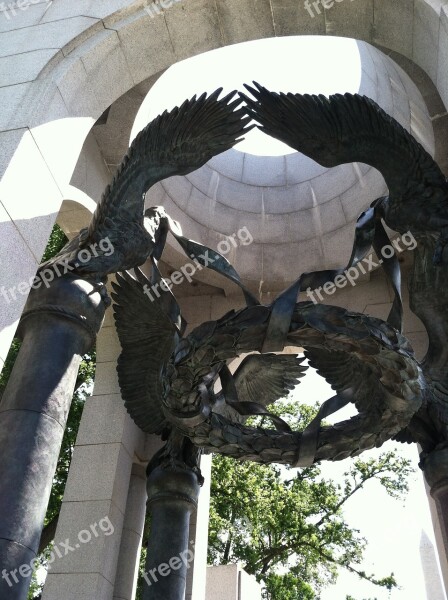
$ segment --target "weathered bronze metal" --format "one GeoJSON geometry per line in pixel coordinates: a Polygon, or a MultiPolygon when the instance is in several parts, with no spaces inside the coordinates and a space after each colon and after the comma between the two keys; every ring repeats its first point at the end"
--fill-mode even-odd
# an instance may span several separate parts
{"type": "Polygon", "coordinates": [[[26,600],[32,571],[29,566],[38,553],[39,542],[66,423],[82,355],[90,349],[100,328],[104,314],[104,304],[100,295],[91,283],[73,276],[67,276],[54,281],[49,289],[45,287],[29,297],[17,334],[22,338],[22,345],[0,405],[0,451],[2,458],[0,465],[0,566],[6,577],[0,578],[0,598],[11,600],[26,600]]]}
{"type": "MultiPolygon", "coordinates": [[[[382,268],[396,295],[387,322],[336,307],[296,301],[299,292],[332,281],[347,268],[304,274],[270,306],[262,306],[243,286],[237,274],[224,258],[215,254],[214,269],[235,281],[244,291],[248,307],[202,325],[184,338],[179,309],[170,291],[151,301],[145,294],[145,288],[160,277],[155,264],[151,281],[140,272],[118,275],[114,290],[116,324],[123,350],[118,363],[118,374],[125,404],[136,423],[146,431],[168,435],[179,431],[197,446],[238,458],[267,463],[276,462],[302,466],[321,460],[339,460],[379,445],[390,438],[422,445],[421,464],[441,512],[446,508],[448,493],[447,449],[448,445],[448,270],[448,185],[440,169],[420,144],[369,98],[349,94],[330,97],[273,93],[258,85],[248,89],[254,98],[242,94],[248,113],[264,131],[328,167],[350,162],[364,162],[380,170],[389,186],[389,196],[377,199],[358,220],[353,251],[347,267],[355,265],[374,249],[378,253],[390,242],[382,222],[401,234],[412,233],[418,242],[410,284],[410,307],[424,322],[429,338],[429,351],[420,365],[408,341],[401,334],[403,316],[399,262],[395,256],[383,260],[382,268]],[[273,419],[276,430],[245,427],[242,415],[267,413],[266,406],[280,397],[301,375],[299,361],[285,366],[283,377],[270,387],[269,382],[282,358],[264,354],[268,351],[281,351],[285,345],[303,347],[310,364],[331,384],[337,395],[325,402],[316,418],[302,434],[289,431],[279,419],[273,419]],[[250,361],[265,361],[263,375],[255,378],[248,398],[244,375],[230,376],[227,361],[252,350],[263,354],[250,361]],[[330,427],[321,426],[321,420],[349,402],[356,404],[358,416],[330,427]],[[215,397],[214,386],[221,377],[223,393],[215,397]]],[[[213,251],[172,232],[187,254],[197,259],[201,251],[213,251]]]]}

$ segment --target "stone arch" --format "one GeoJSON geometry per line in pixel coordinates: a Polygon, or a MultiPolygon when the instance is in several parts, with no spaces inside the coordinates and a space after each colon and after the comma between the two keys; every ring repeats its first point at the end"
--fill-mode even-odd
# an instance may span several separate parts
{"type": "MultiPolygon", "coordinates": [[[[119,9],[111,15],[100,1],[97,8],[83,6],[84,16],[74,15],[73,2],[61,0],[54,3],[55,15],[49,10],[42,22],[32,29],[42,28],[40,36],[55,35],[54,46],[60,50],[49,54],[22,31],[14,41],[17,53],[34,53],[35,59],[42,62],[30,77],[35,82],[15,90],[18,110],[8,104],[3,128],[6,151],[0,166],[5,175],[1,183],[1,194],[5,223],[13,229],[7,242],[22,244],[25,261],[12,260],[11,281],[28,269],[30,276],[35,270],[39,255],[59,209],[67,197],[66,189],[76,165],[85,140],[95,122],[114,101],[136,85],[179,60],[225,45],[266,37],[303,34],[338,35],[360,39],[401,53],[423,67],[437,85],[442,96],[448,105],[448,78],[440,67],[448,50],[447,13],[441,2],[424,0],[387,2],[383,0],[358,0],[356,4],[340,2],[310,18],[301,2],[287,3],[283,0],[226,0],[217,4],[201,0],[179,0],[165,15],[152,18],[143,10],[141,1],[115,0],[106,4],[119,9]],[[26,224],[19,223],[15,207],[28,203],[33,210],[26,214],[26,224]],[[35,165],[37,181],[24,177],[31,164],[35,165]],[[64,30],[64,42],[56,38],[57,30],[64,30]],[[35,222],[36,217],[45,213],[45,219],[35,222]]],[[[93,500],[116,502],[123,511],[126,504],[125,487],[114,473],[130,471],[137,433],[124,412],[115,376],[115,362],[118,345],[113,342],[113,328],[110,321],[100,336],[104,351],[100,359],[104,387],[97,386],[91,408],[104,435],[104,446],[114,450],[114,464],[108,470],[111,498],[100,497],[93,500]],[[110,403],[110,412],[122,420],[115,438],[101,424],[102,415],[97,409],[104,405],[105,396],[110,403]]],[[[79,456],[89,460],[89,446],[99,444],[97,436],[89,438],[86,432],[79,442],[79,456]]],[[[18,303],[11,311],[12,326],[7,329],[3,340],[7,349],[22,308],[18,303]]],[[[67,501],[75,507],[93,499],[77,495],[79,491],[73,487],[67,501]]],[[[95,597],[112,597],[110,580],[97,578],[104,590],[95,597]]],[[[115,571],[114,565],[106,564],[104,570],[112,579],[115,571]]],[[[81,574],[73,584],[83,581],[93,589],[92,582],[81,574]]],[[[77,472],[84,477],[83,462],[79,459],[77,472]]]]}
{"type": "MultiPolygon", "coordinates": [[[[3,178],[0,185],[5,223],[11,226],[6,238],[22,247],[22,260],[12,262],[6,275],[7,283],[15,284],[18,268],[32,276],[63,198],[61,191],[68,183],[85,140],[93,124],[118,97],[136,85],[175,62],[221,46],[267,37],[291,35],[337,35],[359,39],[402,53],[424,68],[437,86],[444,101],[448,106],[448,76],[442,66],[448,50],[448,11],[441,1],[389,2],[382,0],[363,0],[355,6],[348,2],[326,3],[329,8],[317,10],[312,17],[302,4],[271,0],[210,3],[203,0],[182,0],[152,18],[144,9],[146,2],[124,0],[85,8],[81,17],[70,4],[62,0],[51,7],[31,7],[14,17],[22,20],[22,26],[13,23],[5,38],[7,49],[3,53],[12,61],[19,52],[26,71],[25,82],[15,72],[10,75],[10,101],[1,122],[6,150],[1,167],[3,178]],[[28,223],[16,225],[17,209],[37,189],[47,201],[35,202],[27,217],[28,223]],[[31,162],[39,169],[39,182],[33,184],[21,175],[31,162]],[[33,222],[43,211],[49,216],[44,221],[33,222]],[[30,18],[38,10],[44,10],[35,23],[30,18]],[[51,38],[54,51],[44,50],[51,38]]],[[[24,305],[18,302],[12,309],[7,321],[16,323],[24,305]]],[[[12,325],[2,337],[2,358],[7,349],[14,330],[12,325]]]]}
{"type": "Polygon", "coordinates": [[[65,199],[62,203],[56,221],[67,236],[70,239],[76,235],[82,227],[84,227],[90,220],[96,207],[95,201],[86,194],[73,186],[68,186],[65,199]]]}

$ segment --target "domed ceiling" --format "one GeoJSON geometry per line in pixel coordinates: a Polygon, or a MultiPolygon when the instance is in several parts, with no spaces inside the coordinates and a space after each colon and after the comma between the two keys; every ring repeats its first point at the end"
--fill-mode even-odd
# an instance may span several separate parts
{"type": "MultiPolygon", "coordinates": [[[[364,164],[350,164],[327,170],[303,155],[257,131],[235,148],[213,159],[202,168],[187,176],[168,179],[151,189],[147,198],[147,205],[163,204],[171,216],[181,222],[184,235],[224,252],[248,286],[260,292],[273,291],[284,288],[302,272],[342,266],[350,256],[355,222],[360,213],[376,198],[388,192],[384,180],[376,170],[364,164]],[[224,241],[243,229],[246,243],[230,244],[224,241]]],[[[171,108],[193,94],[224,87],[224,93],[237,89],[244,90],[243,84],[255,80],[273,91],[332,94],[349,92],[369,96],[417,138],[430,153],[434,154],[434,139],[431,121],[423,99],[417,87],[401,68],[383,53],[367,43],[344,38],[303,36],[262,40],[223,48],[174,65],[156,82],[143,103],[135,121],[132,138],[153,118],[166,108],[171,108]]],[[[186,260],[172,246],[167,257],[176,268],[186,260]]]]}

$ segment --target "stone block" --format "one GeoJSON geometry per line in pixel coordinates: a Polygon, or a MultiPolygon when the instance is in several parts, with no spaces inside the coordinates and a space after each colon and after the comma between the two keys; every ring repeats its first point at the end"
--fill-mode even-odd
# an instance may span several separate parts
{"type": "Polygon", "coordinates": [[[390,311],[392,304],[390,303],[383,303],[379,304],[370,304],[365,307],[364,313],[372,317],[375,317],[386,321],[390,311]]]}
{"type": "Polygon", "coordinates": [[[91,130],[86,139],[72,176],[70,181],[71,185],[82,191],[97,203],[101,198],[105,188],[110,183],[112,178],[111,173],[106,166],[103,156],[94,135],[91,130]]]}
{"type": "MultiPolygon", "coordinates": [[[[286,227],[286,231],[290,232],[289,235],[295,242],[300,242],[312,239],[319,235],[320,229],[320,218],[319,207],[299,211],[285,216],[282,222],[286,227]]],[[[282,242],[286,241],[281,233],[278,237],[282,242]]]]}
{"type": "MultiPolygon", "coordinates": [[[[203,223],[207,223],[207,227],[211,226],[217,233],[226,236],[236,233],[240,228],[245,226],[249,227],[249,223],[257,229],[253,231],[249,230],[255,238],[262,233],[259,225],[260,214],[233,209],[218,202],[211,204],[205,196],[199,196],[200,192],[196,191],[196,195],[189,199],[188,213],[195,217],[203,223]]],[[[201,239],[205,242],[205,237],[201,239]]]]}
{"type": "MultiPolygon", "coordinates": [[[[52,576],[59,574],[70,574],[74,577],[77,574],[87,577],[94,574],[100,575],[113,586],[121,538],[123,523],[123,514],[111,500],[98,502],[73,502],[63,501],[55,541],[55,546],[60,547],[62,558],[57,556],[51,566],[50,572],[52,576]],[[62,546],[61,542],[67,543],[67,539],[72,550],[67,552],[67,546],[62,546]],[[89,532],[91,540],[87,542],[89,532]]],[[[93,600],[94,596],[87,596],[93,600]]],[[[64,592],[63,598],[67,597],[64,592]]]]}
{"type": "Polygon", "coordinates": [[[0,303],[0,357],[5,360],[27,298],[27,294],[19,294],[17,287],[21,282],[30,280],[35,275],[38,263],[16,226],[0,202],[0,236],[2,240],[2,246],[0,250],[0,269],[2,273],[0,303]]]}
{"type": "Polygon", "coordinates": [[[95,35],[95,46],[92,51],[83,55],[82,59],[87,75],[94,82],[94,90],[98,100],[100,107],[104,110],[123,94],[133,87],[135,83],[130,72],[130,68],[122,47],[119,37],[115,31],[105,31],[95,35]]]}
{"type": "Polygon", "coordinates": [[[257,581],[254,575],[250,575],[245,571],[241,569],[240,576],[240,598],[249,598],[252,600],[262,600],[262,591],[261,584],[257,582],[257,581]]]}
{"type": "Polygon", "coordinates": [[[327,234],[323,234],[321,241],[324,249],[325,257],[324,263],[327,268],[338,268],[346,265],[350,257],[353,245],[354,229],[353,223],[327,234]]]}
{"type": "Polygon", "coordinates": [[[65,20],[81,15],[102,19],[117,12],[121,9],[127,8],[130,4],[129,0],[79,0],[75,3],[70,0],[58,0],[58,2],[51,4],[41,21],[43,23],[52,21],[65,20]]]}
{"type": "Polygon", "coordinates": [[[9,9],[5,10],[0,10],[0,33],[25,28],[36,25],[40,22],[43,16],[48,8],[48,4],[47,0],[40,0],[40,2],[35,2],[31,5],[26,5],[26,10],[15,9],[14,11],[9,9]]]}
{"type": "Polygon", "coordinates": [[[405,92],[405,87],[399,72],[398,67],[394,61],[388,56],[387,57],[383,56],[383,62],[384,66],[391,80],[391,84],[395,87],[395,90],[399,91],[404,94],[405,92]]]}
{"type": "Polygon", "coordinates": [[[336,198],[326,203],[322,204],[318,207],[319,213],[319,220],[320,224],[319,231],[323,233],[329,232],[344,226],[347,224],[347,223],[340,198],[336,198]]]}
{"type": "Polygon", "coordinates": [[[445,106],[445,109],[448,109],[448,70],[446,66],[448,63],[448,7],[444,6],[441,11],[439,36],[438,51],[437,88],[441,96],[445,106]]]}
{"type": "Polygon", "coordinates": [[[270,214],[278,214],[276,215],[298,212],[302,210],[312,208],[314,202],[309,181],[302,184],[292,185],[281,187],[268,187],[263,190],[263,200],[265,213],[270,214]]]}
{"type": "Polygon", "coordinates": [[[373,39],[374,43],[391,49],[403,54],[407,57],[412,58],[413,36],[413,19],[414,3],[407,0],[396,0],[393,4],[383,0],[374,0],[374,35],[373,39]]]}
{"type": "Polygon", "coordinates": [[[257,156],[246,154],[244,164],[242,182],[249,185],[264,186],[286,186],[286,172],[285,157],[281,156],[275,157],[257,156]]]}
{"type": "Polygon", "coordinates": [[[428,2],[428,0],[415,0],[414,5],[413,57],[413,60],[421,67],[422,67],[431,78],[433,82],[437,82],[437,74],[439,39],[440,15],[440,2],[428,2]]]}
{"type": "Polygon", "coordinates": [[[60,600],[61,597],[65,600],[107,600],[112,598],[114,587],[111,583],[98,573],[73,573],[75,574],[66,573],[58,574],[50,572],[46,580],[42,598],[45,600],[60,600]]]}
{"type": "Polygon", "coordinates": [[[420,87],[417,86],[415,82],[411,79],[411,75],[415,76],[415,64],[414,67],[414,73],[410,72],[410,74],[407,73],[402,66],[395,62],[395,53],[393,56],[394,64],[394,68],[397,73],[410,100],[428,112],[428,108],[425,101],[424,95],[428,93],[427,87],[423,82],[419,82],[420,87]]]}
{"type": "MultiPolygon", "coordinates": [[[[357,46],[360,58],[362,69],[372,77],[373,79],[376,72],[376,66],[373,60],[371,52],[375,52],[377,51],[372,45],[368,44],[363,41],[358,41],[357,46]]],[[[358,36],[354,36],[355,38],[358,36]]],[[[372,0],[369,1],[372,2],[372,0]]],[[[372,20],[373,23],[373,17],[372,20]]]]}
{"type": "Polygon", "coordinates": [[[99,117],[102,112],[101,107],[94,90],[94,81],[89,78],[82,60],[76,56],[69,56],[64,60],[65,66],[64,73],[56,79],[58,87],[64,100],[65,104],[71,115],[81,117],[99,117]]]}
{"type": "Polygon", "coordinates": [[[435,148],[435,144],[434,131],[428,116],[427,112],[411,101],[410,107],[411,121],[410,133],[419,141],[428,153],[434,156],[435,148]]]}
{"type": "Polygon", "coordinates": [[[212,158],[208,163],[210,167],[226,177],[234,180],[238,182],[242,181],[243,165],[246,156],[244,152],[241,152],[232,148],[225,152],[212,158]]]}
{"type": "Polygon", "coordinates": [[[0,58],[0,78],[1,86],[7,86],[30,82],[34,81],[44,66],[58,53],[58,49],[43,49],[16,55],[0,58]]]}
{"type": "Polygon", "coordinates": [[[113,314],[113,310],[112,307],[108,307],[110,308],[106,309],[105,316],[103,324],[103,327],[114,327],[115,325],[113,314]]]}
{"type": "Polygon", "coordinates": [[[74,451],[70,469],[70,476],[67,482],[64,495],[64,503],[111,500],[124,514],[125,509],[132,463],[132,459],[125,447],[119,443],[76,446],[74,451]]]}
{"type": "Polygon", "coordinates": [[[201,297],[187,298],[182,298],[180,302],[182,313],[187,322],[196,322],[201,323],[212,319],[211,312],[211,296],[199,296],[201,297]]]}
{"type": "Polygon", "coordinates": [[[179,2],[164,12],[164,17],[169,34],[171,47],[173,47],[177,60],[185,59],[222,46],[223,42],[216,3],[211,3],[206,0],[188,0],[188,2],[179,2]]]}
{"type": "Polygon", "coordinates": [[[94,392],[94,396],[100,396],[119,393],[120,391],[116,369],[116,361],[112,361],[107,363],[101,363],[97,366],[95,379],[94,392]]]}
{"type": "Polygon", "coordinates": [[[193,185],[191,194],[188,200],[186,211],[190,218],[194,219],[196,221],[201,225],[207,228],[212,226],[211,223],[212,219],[211,215],[212,211],[215,212],[215,207],[211,205],[209,198],[193,185]]]}
{"type": "MultiPolygon", "coordinates": [[[[176,56],[165,19],[165,11],[160,15],[152,17],[146,12],[138,13],[115,24],[107,25],[111,28],[116,28],[134,82],[138,83],[174,64],[177,60],[176,56]]],[[[193,30],[187,27],[188,33],[193,30]]],[[[175,7],[166,11],[171,12],[175,7]]]]}
{"type": "Polygon", "coordinates": [[[359,40],[371,41],[372,36],[373,8],[373,0],[346,0],[342,2],[339,0],[331,1],[325,4],[329,7],[325,9],[326,31],[327,35],[330,35],[353,38],[359,40]]]}
{"type": "Polygon", "coordinates": [[[347,223],[351,223],[355,222],[362,212],[369,207],[370,203],[377,198],[387,193],[387,187],[381,174],[376,169],[370,168],[361,177],[359,180],[360,185],[353,186],[340,196],[341,203],[347,223]]]}
{"type": "Polygon", "coordinates": [[[331,200],[336,196],[342,194],[357,182],[357,176],[351,164],[344,164],[329,170],[325,173],[314,178],[310,183],[316,197],[317,204],[321,205],[331,200]]]}
{"type": "Polygon", "coordinates": [[[144,435],[131,419],[125,407],[124,402],[120,394],[115,394],[106,396],[94,396],[87,399],[83,412],[83,415],[76,441],[77,446],[83,446],[122,443],[131,457],[135,450],[140,446],[140,454],[142,444],[144,444],[144,435]]]}
{"type": "Polygon", "coordinates": [[[426,332],[411,332],[405,335],[409,340],[415,353],[417,360],[421,361],[426,354],[428,347],[428,337],[426,332]]]}
{"type": "Polygon", "coordinates": [[[61,193],[56,184],[53,175],[49,170],[40,150],[30,132],[17,135],[13,132],[6,132],[2,134],[6,144],[20,143],[17,149],[0,184],[0,195],[5,209],[24,239],[37,261],[39,262],[46,245],[62,201],[61,193]],[[27,177],[23,176],[23,165],[27,165],[27,177]],[[32,203],[28,200],[33,197],[32,203]]]}
{"type": "Polygon", "coordinates": [[[359,87],[359,94],[366,96],[370,98],[375,101],[377,101],[377,97],[378,87],[376,80],[376,76],[375,72],[369,71],[370,75],[366,73],[365,69],[362,69],[360,86],[359,87]],[[375,82],[371,77],[372,73],[375,78],[375,82]]]}
{"type": "Polygon", "coordinates": [[[229,564],[231,565],[211,566],[207,566],[207,577],[206,598],[209,600],[226,600],[230,598],[234,599],[239,598],[238,591],[238,578],[239,564],[229,564]]]}
{"type": "Polygon", "coordinates": [[[425,333],[426,331],[424,326],[421,320],[406,306],[404,308],[403,331],[406,336],[411,333],[421,332],[425,333]]]}
{"type": "Polygon", "coordinates": [[[304,182],[319,176],[328,171],[327,167],[323,167],[311,159],[297,152],[286,156],[286,162],[287,185],[292,185],[304,182]]]}
{"type": "Polygon", "coordinates": [[[323,255],[321,242],[317,237],[304,242],[300,242],[292,244],[287,244],[280,248],[278,244],[265,244],[263,247],[263,268],[267,275],[262,277],[263,281],[281,282],[287,284],[295,280],[301,273],[305,272],[318,270],[322,268],[323,260],[323,255]]]}
{"type": "Polygon", "coordinates": [[[219,17],[219,21],[223,39],[223,44],[228,45],[251,40],[256,40],[275,36],[271,8],[271,3],[267,0],[225,0],[216,2],[219,17]]]}
{"type": "Polygon", "coordinates": [[[297,228],[293,226],[291,227],[293,216],[296,224],[297,222],[297,215],[302,215],[309,211],[301,211],[298,213],[293,213],[293,215],[278,215],[266,214],[261,217],[261,227],[262,229],[260,238],[259,238],[262,243],[275,243],[280,240],[284,243],[292,242],[297,240],[297,228]]]}
{"type": "Polygon", "coordinates": [[[396,80],[391,80],[391,85],[393,98],[394,108],[393,116],[403,128],[409,131],[410,126],[409,125],[411,117],[411,111],[410,106],[409,99],[406,92],[402,89],[397,87],[396,80]]]}
{"type": "Polygon", "coordinates": [[[213,193],[216,188],[216,177],[218,176],[208,165],[204,165],[204,166],[185,176],[188,181],[201,192],[209,197],[213,198],[214,193],[213,193]]]}
{"type": "MultiPolygon", "coordinates": [[[[176,176],[168,179],[157,185],[159,188],[160,192],[165,191],[175,203],[181,208],[185,208],[191,195],[194,186],[188,181],[186,177],[180,176],[176,176]]],[[[150,194],[151,198],[155,205],[161,205],[163,196],[156,196],[157,192],[152,190],[155,188],[151,188],[150,194]]]]}
{"type": "Polygon", "coordinates": [[[138,569],[139,561],[136,565],[133,559],[140,556],[142,540],[141,535],[129,530],[124,530],[120,548],[120,559],[123,558],[118,567],[117,578],[114,589],[114,593],[113,600],[134,600],[131,596],[132,592],[130,583],[135,581],[138,575],[138,569]]]}
{"type": "Polygon", "coordinates": [[[77,16],[66,21],[65,26],[62,28],[60,22],[45,23],[2,33],[0,37],[0,56],[7,56],[49,48],[62,49],[74,39],[99,21],[93,18],[82,16],[77,16]]]}
{"type": "Polygon", "coordinates": [[[193,512],[190,522],[190,540],[194,540],[195,544],[194,548],[195,552],[193,567],[189,572],[187,576],[186,600],[188,598],[190,589],[192,593],[192,598],[201,598],[205,599],[206,587],[207,554],[208,544],[209,513],[210,507],[210,490],[212,459],[212,455],[202,455],[200,462],[200,467],[205,483],[200,492],[197,510],[193,512]]]}
{"type": "Polygon", "coordinates": [[[0,106],[2,106],[2,110],[0,116],[0,129],[4,134],[8,131],[20,129],[26,127],[28,124],[21,114],[21,107],[25,106],[24,101],[31,88],[32,83],[22,83],[11,86],[0,87],[0,106]]]}
{"type": "Polygon", "coordinates": [[[225,177],[221,175],[216,193],[216,197],[217,203],[221,203],[225,208],[230,207],[239,211],[242,207],[248,212],[261,213],[263,192],[257,185],[250,186],[225,177]]]}
{"type": "Polygon", "coordinates": [[[300,35],[325,35],[326,31],[325,22],[325,13],[321,7],[318,12],[313,8],[309,11],[306,10],[304,2],[295,0],[271,0],[272,11],[275,27],[275,36],[300,35]]]}
{"type": "Polygon", "coordinates": [[[147,478],[145,467],[139,464],[133,463],[126,507],[125,520],[122,529],[131,531],[141,537],[143,533],[146,511],[147,494],[146,489],[147,478]]]}
{"type": "MultiPolygon", "coordinates": [[[[169,188],[171,187],[171,182],[178,178],[173,177],[163,181],[164,182],[159,182],[152,186],[147,192],[145,198],[145,207],[148,208],[152,206],[160,206],[164,205],[164,200],[168,195],[172,200],[176,200],[176,197],[169,192],[169,188]]],[[[179,177],[180,180],[186,180],[182,177],[179,177]]],[[[174,188],[177,189],[177,183],[174,188]]],[[[178,204],[182,205],[182,201],[178,204]]]]}
{"type": "MultiPolygon", "coordinates": [[[[254,242],[249,246],[237,248],[232,255],[227,257],[237,271],[244,282],[256,282],[257,289],[260,282],[263,278],[263,246],[259,243],[254,242]]],[[[220,282],[215,283],[233,295],[237,289],[236,285],[229,282],[230,285],[226,284],[220,276],[220,282]]]]}
{"type": "Polygon", "coordinates": [[[97,364],[112,362],[116,361],[121,351],[121,347],[115,326],[107,327],[103,326],[97,340],[97,364]]]}

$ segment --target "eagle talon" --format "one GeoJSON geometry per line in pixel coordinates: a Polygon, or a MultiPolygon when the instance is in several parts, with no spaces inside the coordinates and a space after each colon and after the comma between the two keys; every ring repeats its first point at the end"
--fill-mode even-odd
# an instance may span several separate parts
{"type": "Polygon", "coordinates": [[[94,288],[93,291],[88,295],[92,295],[95,293],[99,293],[106,307],[107,307],[111,306],[112,302],[107,290],[106,284],[102,281],[97,282],[93,283],[94,288]]]}

